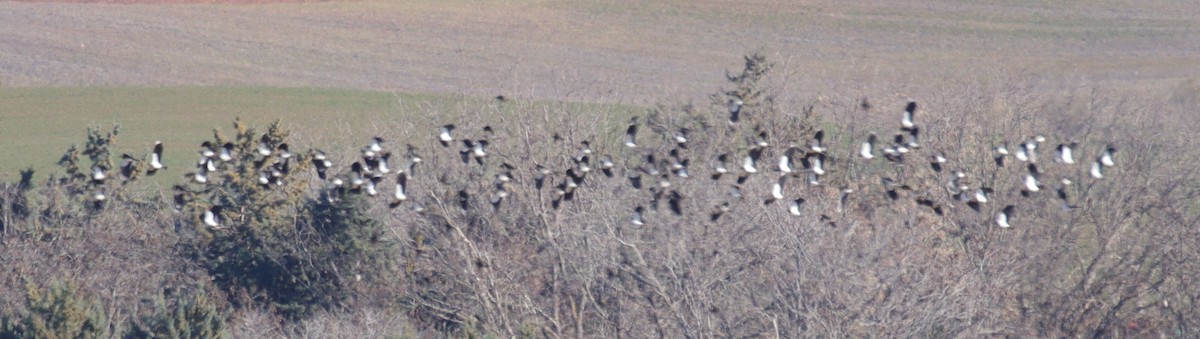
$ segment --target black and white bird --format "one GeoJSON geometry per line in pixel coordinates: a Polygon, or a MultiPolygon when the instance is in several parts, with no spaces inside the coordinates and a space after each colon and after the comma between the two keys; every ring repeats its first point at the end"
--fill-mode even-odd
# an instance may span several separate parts
{"type": "Polygon", "coordinates": [[[637,117],[634,117],[626,130],[624,144],[626,147],[633,148],[637,147],[636,140],[636,135],[638,130],[637,117]]]}
{"type": "Polygon", "coordinates": [[[402,202],[408,199],[407,195],[408,175],[405,173],[398,173],[395,187],[395,191],[393,195],[394,200],[392,204],[397,205],[402,202]]]}
{"type": "Polygon", "coordinates": [[[1111,167],[1115,165],[1113,155],[1116,151],[1116,148],[1111,145],[1107,145],[1105,149],[1099,159],[1101,164],[1107,167],[1111,167]]]}
{"type": "Polygon", "coordinates": [[[228,142],[223,145],[219,151],[218,158],[222,161],[227,162],[233,160],[233,155],[234,143],[228,142]]]}
{"type": "Polygon", "coordinates": [[[686,144],[689,140],[688,138],[690,133],[690,129],[686,128],[679,128],[673,136],[673,138],[679,148],[686,148],[686,144]]]}
{"type": "Polygon", "coordinates": [[[372,138],[370,143],[364,147],[362,152],[364,157],[369,158],[373,158],[379,155],[383,150],[382,143],[385,141],[380,137],[376,136],[372,138]]]}
{"type": "Polygon", "coordinates": [[[940,173],[942,170],[942,166],[947,160],[942,154],[941,152],[935,152],[931,157],[931,168],[936,172],[940,173]]]}
{"type": "Polygon", "coordinates": [[[719,155],[713,165],[714,172],[712,176],[712,180],[719,180],[722,175],[729,172],[728,167],[728,163],[730,155],[729,153],[724,153],[719,155]]]}
{"type": "Polygon", "coordinates": [[[552,171],[540,164],[535,165],[535,171],[534,178],[535,188],[539,190],[543,188],[546,177],[552,173],[552,171]]]}
{"type": "Polygon", "coordinates": [[[1023,193],[1027,194],[1036,192],[1040,191],[1041,184],[1038,179],[1040,174],[1036,165],[1030,162],[1027,167],[1028,170],[1024,177],[1023,185],[1024,183],[1023,193]]]}
{"type": "Polygon", "coordinates": [[[823,130],[818,130],[815,134],[812,142],[810,146],[810,151],[817,153],[825,153],[826,149],[823,144],[824,132],[823,130]]]}
{"type": "Polygon", "coordinates": [[[611,178],[614,176],[612,170],[615,165],[612,160],[610,156],[605,155],[600,158],[600,168],[603,174],[607,177],[611,178]]]}
{"type": "Polygon", "coordinates": [[[917,109],[917,103],[914,101],[909,101],[905,108],[905,111],[902,118],[901,123],[901,129],[907,131],[913,129],[916,125],[914,121],[915,113],[917,109]]]}
{"type": "Polygon", "coordinates": [[[151,176],[157,173],[157,171],[165,168],[161,160],[163,151],[163,145],[160,141],[156,141],[152,152],[150,155],[149,168],[147,168],[147,175],[151,176]]]}
{"type": "Polygon", "coordinates": [[[272,154],[273,150],[271,146],[271,139],[269,134],[265,134],[261,137],[257,148],[257,152],[262,156],[268,156],[272,154]]]}
{"type": "Polygon", "coordinates": [[[769,138],[767,131],[759,131],[753,143],[752,147],[766,147],[770,145],[769,138]]]}
{"type": "Polygon", "coordinates": [[[1002,143],[995,147],[994,150],[996,154],[994,157],[995,164],[999,167],[1003,167],[1005,158],[1011,154],[1007,148],[1006,144],[1002,143]]]}
{"type": "Polygon", "coordinates": [[[1091,167],[1089,172],[1090,176],[1096,179],[1102,179],[1103,175],[1102,171],[1104,166],[1102,160],[1098,158],[1096,161],[1091,164],[1091,167]]]}
{"type": "Polygon", "coordinates": [[[1054,160],[1055,162],[1067,164],[1076,164],[1073,155],[1073,150],[1077,144],[1076,142],[1072,142],[1068,144],[1059,144],[1056,148],[1056,156],[1054,160]]]}
{"type": "Polygon", "coordinates": [[[783,173],[790,174],[794,172],[793,166],[792,165],[793,161],[793,157],[799,149],[795,147],[789,147],[780,157],[778,165],[778,170],[783,173]]]}
{"type": "Polygon", "coordinates": [[[805,157],[803,163],[808,170],[817,175],[823,175],[827,172],[824,167],[825,155],[819,153],[810,154],[805,157]]]}
{"type": "Polygon", "coordinates": [[[784,185],[786,181],[787,175],[781,175],[776,182],[772,184],[771,190],[770,197],[764,201],[764,205],[768,205],[776,201],[784,198],[784,185]]]}
{"type": "Polygon", "coordinates": [[[108,177],[107,172],[107,168],[102,165],[95,165],[92,167],[91,178],[94,183],[100,184],[104,182],[108,177]]]}
{"type": "Polygon", "coordinates": [[[872,132],[868,137],[866,141],[861,145],[859,153],[860,156],[865,159],[871,159],[875,157],[873,153],[874,148],[877,141],[877,136],[872,132]]]}
{"type": "Polygon", "coordinates": [[[643,216],[645,212],[645,207],[639,205],[634,209],[634,213],[631,217],[630,222],[634,225],[640,226],[644,225],[644,221],[643,216]]]}
{"type": "Polygon", "coordinates": [[[801,198],[797,198],[790,203],[788,210],[791,215],[796,216],[801,216],[801,208],[805,201],[805,199],[801,198]]]}
{"type": "Polygon", "coordinates": [[[324,152],[320,150],[312,150],[312,163],[314,168],[317,172],[319,179],[323,180],[327,180],[327,170],[334,164],[328,158],[324,152]]]}
{"type": "Polygon", "coordinates": [[[209,171],[208,166],[212,161],[211,159],[207,159],[201,163],[197,165],[196,171],[187,175],[191,177],[198,183],[204,184],[208,182],[208,175],[209,171]]]}
{"type": "Polygon", "coordinates": [[[210,141],[204,141],[200,146],[200,153],[203,157],[210,158],[216,155],[213,145],[210,141]]]}
{"type": "Polygon", "coordinates": [[[203,223],[207,226],[215,228],[221,228],[221,218],[222,220],[221,212],[223,211],[223,207],[219,205],[215,205],[204,211],[202,219],[203,223]]]}
{"type": "Polygon", "coordinates": [[[122,160],[119,166],[119,172],[122,178],[126,180],[131,179],[134,175],[136,171],[137,160],[128,154],[122,154],[122,160]]]}
{"type": "Polygon", "coordinates": [[[1016,208],[1012,205],[1008,205],[995,215],[995,221],[998,226],[1002,228],[1010,228],[1010,219],[1011,219],[1016,208]]]}
{"type": "Polygon", "coordinates": [[[737,98],[731,98],[728,102],[728,111],[730,115],[729,120],[729,124],[737,124],[740,120],[740,116],[744,103],[741,99],[737,98]]]}
{"type": "Polygon", "coordinates": [[[489,201],[494,211],[498,211],[505,198],[509,197],[509,194],[503,183],[499,183],[496,185],[496,189],[489,201]]]}
{"type": "Polygon", "coordinates": [[[451,133],[455,128],[455,124],[448,124],[440,127],[438,137],[439,142],[445,147],[449,147],[450,144],[454,139],[451,133]]]}
{"type": "Polygon", "coordinates": [[[757,173],[758,171],[755,165],[761,155],[763,151],[761,148],[753,148],[748,151],[747,155],[743,158],[742,165],[743,170],[747,173],[757,173]]]}

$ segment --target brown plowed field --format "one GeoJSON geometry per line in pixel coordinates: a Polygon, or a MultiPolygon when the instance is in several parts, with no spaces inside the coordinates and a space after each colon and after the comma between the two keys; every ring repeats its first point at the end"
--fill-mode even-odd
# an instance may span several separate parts
{"type": "Polygon", "coordinates": [[[305,3],[275,0],[97,0],[106,4],[50,2],[0,2],[0,86],[89,85],[251,85],[332,87],[492,96],[498,94],[523,97],[642,103],[697,99],[721,86],[723,70],[739,68],[743,54],[762,49],[782,66],[787,90],[813,95],[863,86],[881,86],[898,93],[911,93],[911,86],[936,84],[952,79],[1009,81],[1034,78],[1122,87],[1169,87],[1200,74],[1200,8],[1196,3],[1159,1],[1101,1],[1084,4],[1011,1],[972,3],[909,0],[879,4],[825,0],[799,1],[762,0],[734,3],[719,1],[504,1],[348,1],[305,3]],[[204,3],[189,5],[161,5],[148,3],[204,3]],[[106,2],[135,2],[117,6],[106,2]]]}

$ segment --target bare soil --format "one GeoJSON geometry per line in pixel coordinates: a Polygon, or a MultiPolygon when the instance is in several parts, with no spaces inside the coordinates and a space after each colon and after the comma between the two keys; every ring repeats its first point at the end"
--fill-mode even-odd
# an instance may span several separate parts
{"type": "Polygon", "coordinates": [[[735,4],[719,1],[632,1],[610,2],[342,1],[295,4],[282,0],[69,0],[58,2],[0,2],[0,86],[161,85],[260,85],[352,88],[491,96],[495,95],[610,102],[647,103],[696,100],[720,87],[722,69],[739,69],[742,55],[762,49],[786,70],[786,89],[811,96],[865,86],[884,86],[888,91],[912,96],[915,86],[933,92],[950,78],[997,82],[1049,79],[1046,83],[1099,85],[1123,88],[1168,88],[1200,75],[1200,15],[1200,4],[1162,1],[1105,1],[1083,4],[1012,1],[973,3],[910,0],[880,4],[824,0],[802,1],[759,0],[735,4]]]}

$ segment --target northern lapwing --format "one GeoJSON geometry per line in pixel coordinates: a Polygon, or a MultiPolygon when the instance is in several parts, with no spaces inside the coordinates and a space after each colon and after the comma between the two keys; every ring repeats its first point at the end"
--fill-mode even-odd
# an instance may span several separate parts
{"type": "Polygon", "coordinates": [[[371,139],[369,144],[363,147],[362,151],[364,158],[373,158],[378,156],[383,150],[382,143],[385,141],[380,137],[376,136],[371,139]]]}
{"type": "Polygon", "coordinates": [[[1007,148],[1006,144],[1002,143],[995,147],[994,150],[996,154],[994,157],[994,161],[997,167],[1004,167],[1004,161],[1006,157],[1010,154],[1009,150],[1007,148]]]}
{"type": "Polygon", "coordinates": [[[905,111],[902,117],[901,124],[901,129],[907,131],[917,126],[914,121],[915,113],[917,109],[917,103],[914,101],[909,101],[905,108],[905,111]]]}
{"type": "Polygon", "coordinates": [[[728,165],[730,154],[728,153],[723,153],[718,156],[713,166],[714,172],[712,175],[712,180],[719,180],[722,175],[729,172],[728,165]]]}
{"type": "Polygon", "coordinates": [[[778,170],[783,173],[790,174],[794,172],[792,164],[794,155],[799,149],[795,147],[789,147],[780,157],[778,165],[778,170]]]}
{"type": "Polygon", "coordinates": [[[505,198],[509,197],[509,194],[503,183],[496,184],[496,189],[489,201],[494,211],[498,211],[500,207],[505,198]]]}
{"type": "Polygon", "coordinates": [[[332,161],[329,160],[327,156],[323,151],[314,149],[312,152],[311,161],[315,170],[316,170],[319,179],[323,181],[327,179],[327,171],[332,165],[332,161]]]}
{"type": "Polygon", "coordinates": [[[743,158],[742,165],[743,170],[747,173],[757,173],[758,171],[755,164],[762,155],[763,149],[761,148],[753,148],[748,151],[747,155],[743,158]]]}
{"type": "Polygon", "coordinates": [[[1096,161],[1092,163],[1091,167],[1089,172],[1090,176],[1096,179],[1103,179],[1102,167],[1103,169],[1103,164],[1101,159],[1097,159],[1096,161]]]}
{"type": "Polygon", "coordinates": [[[1016,208],[1012,205],[1008,205],[995,215],[995,221],[998,226],[1002,228],[1010,228],[1010,219],[1011,219],[1016,208]]]}
{"type": "Polygon", "coordinates": [[[1073,150],[1077,144],[1076,142],[1072,142],[1068,144],[1059,144],[1056,148],[1056,156],[1054,160],[1055,162],[1067,164],[1076,164],[1073,155],[1073,150]]]}
{"type": "Polygon", "coordinates": [[[209,178],[208,177],[209,170],[207,164],[211,163],[211,159],[207,159],[202,163],[197,165],[196,171],[188,174],[195,182],[203,184],[207,183],[209,178]]]}
{"type": "Polygon", "coordinates": [[[147,175],[152,176],[157,173],[158,170],[165,169],[165,167],[162,162],[163,145],[160,141],[156,141],[152,152],[150,155],[149,167],[147,170],[147,175]]]}
{"type": "Polygon", "coordinates": [[[870,133],[866,141],[862,143],[859,154],[862,158],[867,159],[871,159],[875,157],[873,153],[874,148],[877,141],[877,137],[874,133],[870,133]]]}
{"type": "Polygon", "coordinates": [[[790,203],[788,210],[790,215],[797,216],[801,216],[801,206],[805,203],[805,199],[801,198],[797,198],[790,203]]]}
{"type": "Polygon", "coordinates": [[[764,205],[769,205],[775,201],[779,200],[784,198],[784,185],[786,181],[787,175],[781,175],[776,182],[772,184],[771,189],[771,196],[764,201],[764,205]]]}
{"type": "Polygon", "coordinates": [[[820,153],[813,153],[815,154],[810,154],[803,158],[803,164],[808,170],[817,175],[823,175],[827,172],[824,167],[825,155],[820,153]]]}
{"type": "Polygon", "coordinates": [[[940,173],[942,170],[942,166],[947,160],[942,154],[941,152],[935,152],[931,157],[931,168],[936,172],[940,173]]]}
{"type": "Polygon", "coordinates": [[[760,148],[769,146],[770,145],[768,132],[764,130],[758,133],[755,138],[753,145],[760,148]]]}
{"type": "Polygon", "coordinates": [[[276,148],[278,151],[278,157],[284,159],[288,159],[292,157],[293,155],[290,151],[290,146],[286,143],[280,143],[276,148]]]}
{"type": "Polygon", "coordinates": [[[732,98],[728,101],[729,123],[734,125],[740,121],[740,116],[744,103],[741,99],[737,98],[732,98]]]}
{"type": "Polygon", "coordinates": [[[365,181],[363,186],[363,190],[370,196],[376,196],[379,192],[377,188],[378,183],[382,181],[383,177],[377,176],[373,176],[365,181]]]}
{"type": "Polygon", "coordinates": [[[605,155],[600,158],[600,168],[603,174],[607,177],[611,178],[614,176],[612,170],[615,165],[614,164],[610,156],[605,155]]]}
{"type": "Polygon", "coordinates": [[[920,148],[919,138],[920,138],[920,127],[914,127],[909,130],[909,135],[906,140],[905,145],[907,149],[914,150],[920,148]]]}
{"type": "Polygon", "coordinates": [[[815,134],[810,147],[810,151],[817,153],[825,153],[826,149],[823,144],[824,132],[823,130],[818,130],[815,134]]]}
{"type": "Polygon", "coordinates": [[[226,142],[228,143],[223,144],[220,150],[217,158],[224,162],[233,161],[233,156],[234,144],[230,142],[226,142]]]}
{"type": "Polygon", "coordinates": [[[462,190],[458,190],[458,194],[455,195],[458,201],[458,207],[465,211],[471,210],[471,194],[466,192],[468,191],[464,189],[462,190]]]}
{"type": "Polygon", "coordinates": [[[631,217],[630,222],[634,225],[640,226],[644,225],[644,219],[645,207],[639,205],[639,206],[635,207],[633,215],[631,217]]]}
{"type": "Polygon", "coordinates": [[[516,168],[507,162],[503,162],[500,166],[498,173],[496,174],[497,182],[502,183],[506,183],[511,181],[513,176],[512,171],[516,168]]]}
{"type": "Polygon", "coordinates": [[[1024,185],[1023,189],[1022,194],[1027,196],[1031,193],[1034,193],[1040,191],[1041,184],[1039,181],[1040,174],[1038,169],[1036,165],[1030,162],[1027,167],[1027,172],[1024,177],[1023,184],[1024,185]]]}
{"type": "Polygon", "coordinates": [[[593,151],[588,140],[584,140],[579,143],[579,149],[575,157],[577,160],[585,156],[592,155],[593,151]]]}
{"type": "Polygon", "coordinates": [[[689,140],[688,138],[690,133],[690,129],[686,128],[679,128],[673,136],[673,138],[679,148],[687,149],[686,144],[689,140]]]}
{"type": "Polygon", "coordinates": [[[364,172],[364,168],[360,162],[354,162],[351,166],[351,171],[349,175],[348,183],[351,189],[356,190],[363,186],[365,183],[364,172]]]}
{"type": "Polygon", "coordinates": [[[119,172],[123,180],[129,180],[133,178],[137,169],[137,160],[128,154],[122,154],[122,160],[119,166],[119,172]]]}
{"type": "Polygon", "coordinates": [[[812,186],[819,186],[820,184],[818,175],[815,173],[811,171],[807,173],[807,183],[812,186]]]}
{"type": "Polygon", "coordinates": [[[97,190],[93,192],[90,198],[92,205],[93,209],[102,209],[107,198],[107,196],[102,188],[98,188],[97,190]]]}
{"type": "Polygon", "coordinates": [[[1105,149],[1099,159],[1101,164],[1107,167],[1111,167],[1115,165],[1113,156],[1117,149],[1111,145],[1107,145],[1105,149]]]}
{"type": "Polygon", "coordinates": [[[219,205],[212,206],[203,213],[202,220],[205,225],[214,228],[222,228],[221,224],[223,207],[219,205]]]}
{"type": "Polygon", "coordinates": [[[713,222],[717,221],[723,215],[730,210],[730,202],[722,202],[724,203],[714,206],[710,214],[710,221],[713,222]]]}
{"type": "Polygon", "coordinates": [[[272,154],[273,150],[271,144],[271,138],[269,134],[263,134],[257,147],[257,152],[262,156],[268,156],[272,154]]]}
{"type": "Polygon", "coordinates": [[[626,130],[624,144],[626,147],[633,148],[637,147],[636,140],[636,135],[638,131],[638,122],[637,124],[638,117],[634,117],[629,125],[626,130]]]}
{"type": "Polygon", "coordinates": [[[682,203],[683,197],[678,191],[672,190],[668,196],[668,206],[671,211],[677,216],[682,216],[684,212],[683,210],[682,203]]]}
{"type": "Polygon", "coordinates": [[[92,182],[97,184],[101,184],[108,178],[107,172],[107,168],[102,165],[93,165],[91,173],[91,178],[92,182]]]}
{"type": "Polygon", "coordinates": [[[415,175],[415,166],[423,161],[417,152],[417,148],[410,144],[406,144],[407,151],[406,155],[407,161],[405,168],[401,171],[411,176],[415,175]]]}
{"type": "Polygon", "coordinates": [[[546,177],[552,173],[552,171],[540,164],[537,164],[535,167],[534,181],[535,185],[535,189],[539,190],[543,188],[546,177]]]}
{"type": "Polygon", "coordinates": [[[448,124],[440,127],[438,137],[439,142],[445,147],[449,147],[451,143],[454,139],[451,133],[455,128],[455,124],[448,124]]]}
{"type": "Polygon", "coordinates": [[[391,152],[386,152],[376,158],[375,163],[375,170],[383,174],[387,174],[391,173],[391,169],[389,167],[388,162],[392,154],[391,152]]]}
{"type": "Polygon", "coordinates": [[[208,158],[215,157],[216,153],[213,147],[213,144],[209,141],[205,141],[200,145],[200,149],[199,151],[202,156],[208,158]]]}

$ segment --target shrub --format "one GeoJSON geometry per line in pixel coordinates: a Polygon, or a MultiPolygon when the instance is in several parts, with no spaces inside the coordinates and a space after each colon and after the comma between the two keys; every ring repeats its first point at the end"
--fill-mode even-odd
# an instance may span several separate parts
{"type": "Polygon", "coordinates": [[[31,283],[26,283],[26,308],[23,314],[15,317],[10,315],[4,316],[0,324],[0,338],[101,338],[108,337],[107,319],[102,309],[95,303],[78,295],[76,285],[70,282],[64,283],[52,283],[46,290],[41,290],[31,283]]]}
{"type": "MultiPolygon", "coordinates": [[[[234,161],[221,161],[206,183],[192,182],[181,188],[182,199],[200,237],[195,237],[196,259],[202,261],[220,286],[241,306],[257,301],[291,317],[305,316],[317,308],[336,306],[349,296],[350,283],[359,280],[366,270],[383,265],[392,251],[381,240],[382,224],[365,214],[368,204],[356,193],[337,200],[318,199],[309,194],[309,155],[287,153],[286,132],[276,122],[260,137],[256,131],[235,121],[236,136],[233,145],[234,161]],[[221,214],[222,226],[209,229],[199,222],[200,216],[214,205],[226,207],[221,214]],[[268,155],[258,152],[263,147],[271,149],[268,155]]],[[[212,145],[223,145],[227,143],[218,131],[212,145]]]]}
{"type": "Polygon", "coordinates": [[[155,313],[145,317],[139,322],[132,324],[131,329],[124,337],[131,338],[226,338],[225,327],[225,314],[219,310],[217,306],[212,303],[206,293],[200,290],[180,298],[169,306],[164,298],[156,298],[156,308],[155,313]]]}

